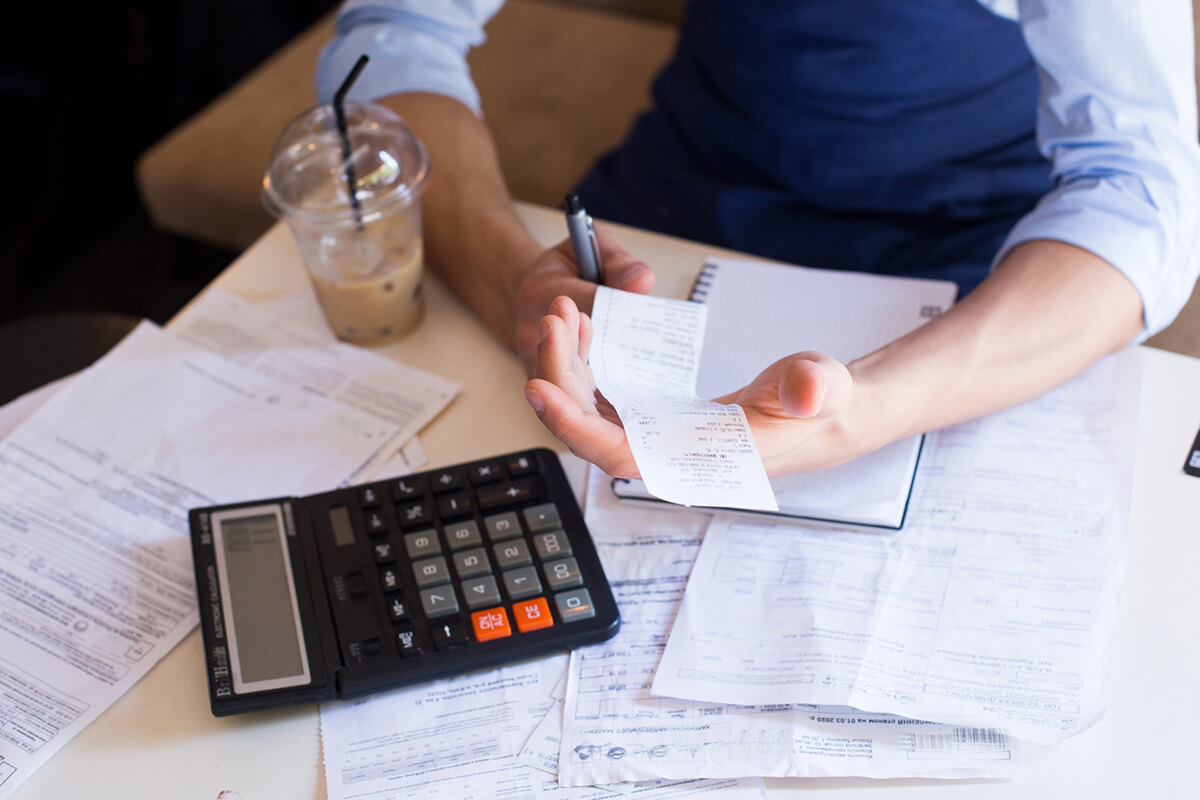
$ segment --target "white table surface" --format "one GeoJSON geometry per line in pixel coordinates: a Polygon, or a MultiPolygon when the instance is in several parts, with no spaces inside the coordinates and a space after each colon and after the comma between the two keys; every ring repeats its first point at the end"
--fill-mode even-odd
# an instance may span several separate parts
{"type": "MultiPolygon", "coordinates": [[[[1003,781],[876,781],[857,779],[767,780],[771,798],[881,798],[954,797],[1059,798],[1067,794],[1083,797],[1196,797],[1194,727],[1200,723],[1200,575],[1200,478],[1186,476],[1180,467],[1200,423],[1200,360],[1147,348],[1130,534],[1107,715],[1094,727],[1028,759],[1025,777],[1003,781]]],[[[199,630],[193,632],[134,688],[24,783],[14,800],[77,798],[248,800],[325,798],[317,709],[313,706],[220,719],[210,716],[199,630]]],[[[543,429],[522,398],[523,368],[437,280],[427,282],[427,319],[414,335],[379,352],[463,384],[462,394],[420,436],[432,467],[533,446],[564,448],[543,429]]],[[[255,301],[274,297],[305,285],[307,280],[287,229],[277,225],[218,277],[213,284],[255,301]]],[[[612,225],[628,248],[654,267],[659,276],[655,294],[684,298],[703,259],[722,250],[612,225]]],[[[520,210],[536,236],[549,245],[566,235],[560,213],[524,205],[520,210]]]]}

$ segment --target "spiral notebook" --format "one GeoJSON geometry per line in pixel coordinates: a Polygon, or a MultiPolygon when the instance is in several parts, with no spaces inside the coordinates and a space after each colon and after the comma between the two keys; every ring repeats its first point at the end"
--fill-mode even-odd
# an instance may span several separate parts
{"type": "MultiPolygon", "coordinates": [[[[701,397],[716,397],[742,386],[778,358],[803,350],[819,350],[847,363],[911,331],[951,306],[958,290],[954,282],[816,269],[745,260],[712,259],[704,265],[692,289],[691,300],[708,305],[707,325],[700,358],[697,392],[701,397]]],[[[892,529],[903,527],[924,436],[916,436],[893,443],[850,462],[821,471],[774,478],[771,482],[783,516],[892,529]]],[[[614,478],[612,491],[622,499],[662,502],[647,493],[642,482],[614,478]]]]}

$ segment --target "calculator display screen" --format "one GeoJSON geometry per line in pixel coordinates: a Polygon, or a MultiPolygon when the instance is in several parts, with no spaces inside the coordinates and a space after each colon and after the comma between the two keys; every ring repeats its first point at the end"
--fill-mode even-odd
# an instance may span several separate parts
{"type": "Polygon", "coordinates": [[[331,526],[334,536],[335,543],[339,546],[346,546],[354,543],[354,533],[347,506],[336,506],[329,509],[329,513],[331,526]]]}
{"type": "Polygon", "coordinates": [[[214,539],[235,691],[241,692],[261,691],[305,684],[310,680],[293,581],[286,534],[278,506],[260,506],[214,515],[214,539]]]}

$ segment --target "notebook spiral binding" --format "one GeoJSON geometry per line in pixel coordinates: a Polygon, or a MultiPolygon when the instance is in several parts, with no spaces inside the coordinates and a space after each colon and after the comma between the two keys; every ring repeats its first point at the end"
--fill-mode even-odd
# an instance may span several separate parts
{"type": "Polygon", "coordinates": [[[694,302],[704,303],[707,299],[707,295],[716,271],[719,265],[711,261],[707,261],[700,270],[693,285],[688,299],[694,302]]]}

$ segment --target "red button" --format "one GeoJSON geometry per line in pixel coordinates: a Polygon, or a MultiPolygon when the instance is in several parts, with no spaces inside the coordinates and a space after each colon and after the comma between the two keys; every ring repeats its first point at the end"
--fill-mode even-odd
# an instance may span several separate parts
{"type": "Polygon", "coordinates": [[[511,636],[512,632],[505,609],[501,607],[474,612],[471,617],[476,640],[482,642],[511,636]]]}
{"type": "Polygon", "coordinates": [[[545,598],[540,597],[530,600],[513,604],[514,616],[518,630],[524,633],[552,626],[554,622],[549,607],[545,598]]]}

